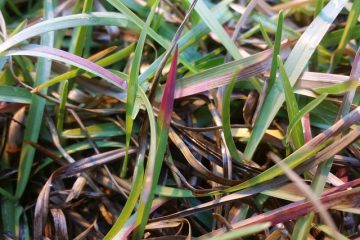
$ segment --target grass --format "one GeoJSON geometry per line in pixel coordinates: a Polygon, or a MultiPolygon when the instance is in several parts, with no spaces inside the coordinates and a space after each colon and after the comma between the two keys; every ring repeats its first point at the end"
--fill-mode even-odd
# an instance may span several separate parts
{"type": "Polygon", "coordinates": [[[335,0],[299,1],[168,0],[134,1],[127,0],[71,1],[40,0],[36,1],[0,1],[0,118],[1,122],[0,195],[0,238],[13,239],[180,239],[355,239],[359,236],[359,161],[360,113],[358,88],[360,51],[359,1],[335,0]]]}

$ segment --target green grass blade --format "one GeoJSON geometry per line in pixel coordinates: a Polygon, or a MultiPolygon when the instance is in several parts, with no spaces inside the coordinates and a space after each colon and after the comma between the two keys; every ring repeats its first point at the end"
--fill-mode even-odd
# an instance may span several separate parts
{"type": "MultiPolygon", "coordinates": [[[[71,43],[70,42],[69,52],[70,52],[76,55],[81,56],[83,55],[84,49],[85,44],[88,44],[86,40],[86,36],[89,29],[89,26],[81,26],[76,28],[75,28],[72,34],[71,43]]],[[[89,13],[92,11],[93,1],[94,0],[85,0],[83,4],[83,8],[82,13],[87,14],[85,13],[89,13]]],[[[71,90],[73,88],[74,82],[73,80],[69,79],[69,84],[68,88],[71,90]]],[[[73,70],[75,66],[71,66],[70,69],[73,70]]],[[[60,86],[62,89],[62,84],[60,86]]]]}
{"type": "MultiPolygon", "coordinates": [[[[30,107],[24,135],[24,143],[22,147],[19,166],[19,170],[17,182],[17,186],[15,196],[18,198],[20,198],[25,190],[29,178],[34,157],[35,153],[35,149],[25,142],[37,142],[39,136],[43,113],[45,108],[46,100],[34,95],[32,98],[32,103],[30,107]]],[[[38,60],[37,67],[37,73],[35,82],[35,86],[39,85],[48,80],[50,75],[51,67],[51,60],[43,58],[38,60]]],[[[47,46],[52,47],[54,40],[54,32],[48,32],[41,37],[41,44],[47,46]]],[[[45,14],[44,18],[46,19],[53,18],[53,11],[52,0],[45,0],[44,3],[45,14]]],[[[46,94],[46,88],[41,92],[46,94]]]]}
{"type": "MultiPolygon", "coordinates": [[[[333,230],[326,225],[318,224],[317,223],[316,228],[322,231],[330,237],[328,238],[332,238],[333,236],[333,230]]],[[[351,239],[339,233],[337,233],[337,240],[349,240],[351,239]]]]}
{"type": "MultiPolygon", "coordinates": [[[[169,45],[170,47],[170,42],[165,39],[155,32],[152,28],[148,27],[146,27],[146,24],[135,14],[129,9],[119,0],[107,0],[110,4],[120,11],[124,13],[128,18],[130,20],[138,26],[142,31],[146,30],[149,36],[162,46],[164,49],[168,49],[169,45]]],[[[182,57],[178,58],[182,64],[188,68],[191,72],[196,73],[197,71],[192,65],[191,63],[190,63],[182,57]]]]}
{"type": "Polygon", "coordinates": [[[57,129],[59,136],[63,131],[63,126],[65,118],[65,107],[67,102],[68,92],[68,81],[66,80],[62,86],[59,92],[60,92],[60,97],[61,95],[59,107],[57,112],[56,129],[57,129]]]}
{"type": "Polygon", "coordinates": [[[17,17],[22,18],[23,18],[23,14],[21,12],[15,4],[14,1],[8,0],[5,1],[7,2],[9,9],[10,7],[11,11],[17,15],[17,17]]]}
{"type": "MultiPolygon", "coordinates": [[[[88,26],[82,26],[75,29],[74,29],[69,51],[77,55],[81,56],[83,52],[86,41],[86,35],[88,30],[88,26]]],[[[85,0],[84,3],[82,13],[84,14],[92,12],[93,0],[85,0]]]]}
{"type": "Polygon", "coordinates": [[[181,189],[169,187],[165,186],[157,185],[155,190],[155,194],[160,196],[163,197],[182,198],[193,198],[195,197],[193,193],[189,190],[185,189],[181,189]]]}
{"type": "Polygon", "coordinates": [[[298,111],[290,122],[288,126],[285,138],[285,142],[288,142],[288,139],[297,123],[301,123],[301,118],[318,106],[324,100],[325,100],[328,94],[324,93],[310,102],[299,111],[298,111]]]}
{"type": "Polygon", "coordinates": [[[5,51],[19,43],[20,43],[30,38],[49,32],[64,29],[75,27],[84,26],[115,26],[128,28],[134,30],[138,32],[142,29],[142,24],[139,28],[131,22],[127,17],[122,14],[118,13],[100,12],[94,12],[90,14],[77,14],[45,20],[41,22],[26,28],[13,36],[9,38],[4,42],[0,44],[0,52],[5,51]]]}
{"type": "Polygon", "coordinates": [[[343,34],[341,37],[340,41],[336,50],[335,51],[335,55],[333,61],[331,65],[332,68],[335,68],[340,61],[341,59],[346,46],[349,42],[351,37],[351,33],[358,20],[360,13],[360,1],[354,1],[350,12],[347,19],[343,34]]]}
{"type": "Polygon", "coordinates": [[[142,188],[144,173],[144,158],[142,157],[139,162],[136,166],[136,170],[134,172],[134,180],[132,184],[132,188],[128,198],[125,205],[122,210],[120,215],[116,221],[113,226],[103,239],[106,240],[110,240],[115,238],[115,237],[128,220],[132,213],[137,203],[137,201],[140,195],[142,188]]]}
{"type": "Polygon", "coordinates": [[[318,16],[322,9],[324,5],[325,1],[326,0],[316,0],[315,14],[314,15],[315,17],[318,16]]]}
{"type": "Polygon", "coordinates": [[[0,195],[1,195],[7,199],[15,201],[16,200],[18,199],[16,198],[10,193],[3,188],[0,187],[0,195]]]}
{"type": "MultiPolygon", "coordinates": [[[[112,123],[103,123],[99,124],[86,126],[86,130],[91,138],[105,138],[124,135],[124,133],[119,126],[116,125],[112,123]]],[[[68,129],[62,132],[61,131],[61,136],[66,139],[81,139],[86,138],[86,134],[83,132],[81,128],[74,128],[72,129],[68,129]]]]}
{"type": "MultiPolygon", "coordinates": [[[[129,217],[134,208],[134,204],[137,200],[139,196],[138,189],[133,188],[134,193],[131,193],[128,199],[129,203],[130,204],[126,203],[126,208],[124,208],[125,213],[120,215],[122,218],[117,220],[113,227],[110,231],[109,235],[105,236],[106,239],[122,239],[121,233],[123,228],[126,227],[126,223],[129,223],[129,221],[133,221],[129,217]],[[126,222],[124,225],[124,220],[126,222]]],[[[152,108],[151,104],[148,99],[144,91],[140,88],[138,88],[138,93],[141,98],[144,105],[147,111],[149,121],[150,129],[150,148],[148,158],[148,162],[154,162],[156,158],[157,150],[156,152],[157,142],[157,137],[155,117],[152,108]]],[[[139,172],[135,175],[140,178],[134,180],[134,183],[140,181],[143,187],[144,185],[144,178],[141,178],[144,175],[139,172]]],[[[137,164],[139,168],[142,166],[141,162],[137,164]]],[[[140,188],[141,191],[144,188],[140,188]]]]}
{"type": "MultiPolygon", "coordinates": [[[[196,11],[211,30],[211,31],[215,33],[220,40],[223,45],[231,56],[236,60],[243,58],[243,57],[239,51],[239,50],[235,44],[216,18],[214,18],[211,12],[202,0],[199,0],[195,8],[196,11]]],[[[256,79],[254,78],[250,78],[251,82],[255,88],[259,91],[261,91],[261,86],[260,82],[256,79]]],[[[191,3],[191,0],[186,0],[190,3],[191,3]]]]}
{"type": "MultiPolygon", "coordinates": [[[[331,0],[322,11],[314,20],[300,38],[288,58],[285,64],[285,68],[291,84],[293,86],[307,64],[311,56],[334,20],[348,1],[346,0],[331,0]]],[[[263,107],[256,122],[250,138],[244,152],[244,157],[247,159],[251,159],[266,130],[281,107],[285,99],[284,93],[281,86],[279,84],[275,83],[267,96],[263,107]]]]}
{"type": "MultiPolygon", "coordinates": [[[[323,7],[325,2],[323,1],[325,0],[317,0],[316,3],[314,15],[314,18],[319,15],[319,14],[321,11],[323,7]]],[[[313,69],[318,69],[318,61],[319,53],[317,48],[314,53],[312,58],[311,65],[313,69]]]]}
{"type": "Polygon", "coordinates": [[[273,44],[268,35],[262,23],[260,21],[259,26],[259,28],[262,35],[264,39],[264,40],[269,47],[269,48],[273,48],[273,44]]]}
{"type": "Polygon", "coordinates": [[[219,236],[215,236],[207,239],[214,240],[234,240],[253,234],[263,231],[271,226],[271,223],[267,222],[268,223],[255,224],[244,227],[237,229],[231,230],[228,232],[219,236]]]}
{"type": "MultiPolygon", "coordinates": [[[[129,81],[127,94],[126,109],[126,149],[128,150],[130,144],[131,136],[133,125],[133,114],[135,103],[137,93],[138,79],[141,62],[141,58],[147,34],[147,30],[142,31],[135,50],[134,58],[132,62],[129,81]]],[[[148,29],[155,14],[155,11],[159,2],[158,0],[157,0],[155,4],[152,6],[151,11],[145,23],[147,27],[144,29],[148,29]]],[[[128,161],[128,154],[126,154],[125,159],[122,166],[120,177],[124,178],[126,176],[128,161]]]]}
{"type": "MultiPolygon", "coordinates": [[[[196,11],[211,30],[211,31],[215,33],[231,56],[235,59],[240,59],[243,57],[239,51],[239,50],[221,25],[216,18],[214,18],[211,12],[205,4],[203,0],[199,0],[195,7],[196,11]]],[[[190,0],[186,0],[190,3],[193,2],[190,0]]]]}
{"type": "Polygon", "coordinates": [[[292,139],[295,149],[299,149],[304,143],[303,129],[302,128],[301,122],[296,122],[295,124],[294,120],[296,115],[299,111],[299,110],[295,95],[292,88],[287,75],[282,61],[279,55],[277,58],[279,70],[284,90],[286,103],[289,122],[294,122],[293,131],[291,133],[292,139]]]}
{"type": "Polygon", "coordinates": [[[282,34],[284,21],[284,13],[282,10],[279,14],[278,19],[278,23],[275,37],[274,48],[273,52],[272,63],[270,71],[269,83],[267,89],[267,93],[271,89],[274,84],[276,79],[276,75],[278,67],[278,61],[277,56],[279,55],[281,43],[282,34]]]}
{"type": "Polygon", "coordinates": [[[225,91],[223,98],[222,115],[222,128],[224,136],[225,141],[229,151],[232,158],[240,162],[242,159],[238,151],[232,136],[231,130],[230,117],[230,110],[231,96],[235,83],[235,79],[238,75],[236,73],[234,77],[226,88],[225,91]]]}
{"type": "Polygon", "coordinates": [[[331,86],[324,87],[312,89],[315,92],[319,94],[325,94],[323,93],[332,94],[342,94],[348,91],[356,89],[358,86],[358,81],[353,79],[349,79],[349,80],[339,83],[331,85],[331,86]]]}
{"type": "Polygon", "coordinates": [[[1,86],[0,89],[0,101],[10,102],[19,103],[31,104],[32,100],[32,96],[29,92],[29,91],[23,88],[10,86],[1,86]]]}

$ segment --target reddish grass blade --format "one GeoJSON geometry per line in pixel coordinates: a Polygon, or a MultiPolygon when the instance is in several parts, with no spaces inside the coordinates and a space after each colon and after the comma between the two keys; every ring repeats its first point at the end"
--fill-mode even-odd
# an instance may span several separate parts
{"type": "Polygon", "coordinates": [[[178,47],[176,47],[171,66],[168,76],[165,88],[163,95],[162,101],[160,105],[158,119],[158,126],[160,130],[164,131],[164,130],[169,128],[169,126],[171,118],[171,114],[173,110],[174,97],[176,80],[177,61],[178,55],[178,47]]]}
{"type": "MultiPolygon", "coordinates": [[[[295,219],[299,217],[312,211],[316,212],[317,210],[310,201],[305,202],[301,201],[290,204],[284,206],[267,212],[250,218],[237,223],[232,225],[233,229],[236,229],[254,224],[262,223],[267,222],[271,222],[271,225],[277,225],[275,224],[286,222],[290,220],[295,219]]],[[[338,204],[348,204],[352,206],[356,206],[360,203],[357,201],[351,201],[354,199],[358,199],[360,192],[360,188],[353,188],[355,189],[347,190],[327,195],[320,198],[323,205],[327,208],[329,208],[338,204]]],[[[226,230],[225,228],[221,228],[210,233],[202,236],[198,239],[207,239],[211,236],[218,236],[224,233],[226,230]]]]}
{"type": "MultiPolygon", "coordinates": [[[[86,71],[87,70],[93,73],[101,76],[105,79],[110,81],[114,84],[123,89],[127,89],[127,82],[123,79],[119,77],[115,74],[96,64],[88,60],[62,50],[44,46],[31,44],[21,48],[12,50],[11,50],[5,54],[10,55],[28,55],[32,56],[33,55],[47,58],[51,55],[54,60],[64,61],[72,64],[80,68],[86,67],[86,71]]],[[[36,87],[32,92],[37,92],[36,87]]]]}
{"type": "MultiPolygon", "coordinates": [[[[229,84],[233,76],[234,71],[240,68],[242,69],[236,81],[241,81],[246,80],[254,76],[257,76],[263,73],[269,69],[271,65],[271,57],[274,50],[270,49],[252,55],[248,57],[206,70],[206,71],[182,78],[176,83],[175,94],[175,99],[206,91],[229,84]]],[[[286,58],[290,52],[290,48],[295,42],[286,42],[281,47],[281,57],[286,58]]],[[[164,85],[157,91],[156,100],[159,101],[164,85]]]]}

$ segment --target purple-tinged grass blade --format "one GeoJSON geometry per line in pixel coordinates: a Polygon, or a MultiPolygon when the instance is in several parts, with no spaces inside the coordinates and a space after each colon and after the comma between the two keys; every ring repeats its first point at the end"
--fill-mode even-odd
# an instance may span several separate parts
{"type": "MultiPolygon", "coordinates": [[[[301,201],[292,203],[276,209],[267,212],[262,214],[257,215],[242,221],[236,223],[232,225],[233,229],[238,229],[243,227],[266,222],[271,222],[271,225],[275,225],[279,223],[283,223],[288,221],[299,217],[312,211],[317,212],[317,210],[310,201],[301,201]]],[[[319,199],[326,208],[329,208],[336,205],[340,204],[344,204],[352,206],[357,206],[355,205],[359,203],[353,199],[359,199],[360,189],[359,187],[352,189],[343,191],[323,196],[319,199]]],[[[197,239],[208,239],[211,237],[218,236],[225,233],[226,229],[224,228],[220,228],[202,236],[197,239]]]]}
{"type": "Polygon", "coordinates": [[[168,76],[163,95],[162,101],[160,105],[158,119],[158,123],[159,131],[163,131],[166,127],[167,130],[169,127],[170,122],[171,118],[171,114],[173,110],[174,95],[175,91],[176,77],[177,62],[178,54],[178,47],[176,47],[171,66],[168,76]]]}
{"type": "MultiPolygon", "coordinates": [[[[70,64],[94,74],[103,78],[109,82],[123,89],[127,89],[127,82],[123,79],[119,77],[115,74],[96,64],[88,60],[65,51],[49,47],[31,44],[18,49],[11,50],[2,54],[7,56],[14,55],[24,55],[42,57],[49,58],[70,64]]],[[[37,91],[36,88],[32,91],[37,91]]]]}

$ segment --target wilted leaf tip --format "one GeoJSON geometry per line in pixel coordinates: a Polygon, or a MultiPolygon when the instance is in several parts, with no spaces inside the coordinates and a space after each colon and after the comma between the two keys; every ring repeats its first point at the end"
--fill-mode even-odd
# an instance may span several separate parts
{"type": "Polygon", "coordinates": [[[159,122],[162,126],[168,126],[170,122],[171,118],[171,114],[173,110],[173,106],[175,89],[177,73],[178,48],[178,46],[176,46],[175,50],[171,64],[170,70],[168,75],[162,99],[159,110],[159,114],[158,118],[159,122]]]}

